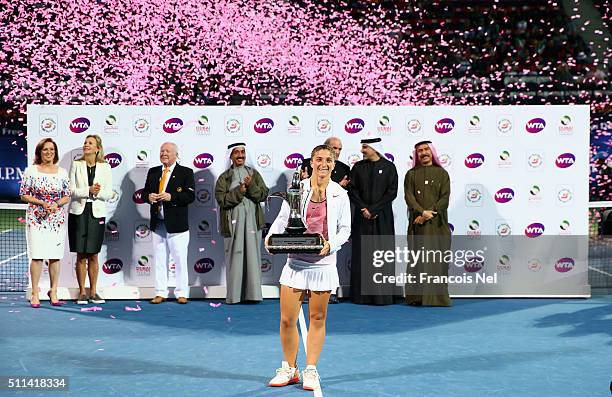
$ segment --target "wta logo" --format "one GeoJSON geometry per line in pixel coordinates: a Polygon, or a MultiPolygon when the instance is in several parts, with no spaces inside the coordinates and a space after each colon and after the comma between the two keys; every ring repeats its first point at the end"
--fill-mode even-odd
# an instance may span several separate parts
{"type": "Polygon", "coordinates": [[[506,203],[510,201],[514,198],[514,193],[513,189],[509,188],[502,188],[495,193],[495,201],[499,203],[506,203]]]}
{"type": "Polygon", "coordinates": [[[136,191],[135,191],[132,197],[133,201],[137,204],[145,204],[145,198],[143,195],[143,193],[144,189],[140,189],[136,191]]]}
{"type": "Polygon", "coordinates": [[[211,154],[207,153],[201,153],[194,158],[193,163],[194,166],[199,169],[203,169],[207,168],[213,164],[214,160],[213,156],[211,154]]]}
{"type": "Polygon", "coordinates": [[[546,123],[544,119],[540,118],[536,118],[529,120],[526,124],[525,128],[528,133],[538,133],[544,130],[546,123]]]}
{"type": "Polygon", "coordinates": [[[261,134],[266,133],[272,130],[274,126],[274,123],[272,119],[268,118],[263,118],[254,123],[254,131],[261,134]]]}
{"type": "Polygon", "coordinates": [[[350,134],[354,134],[359,132],[363,130],[365,126],[365,122],[362,119],[358,118],[355,118],[351,119],[345,123],[345,131],[350,134]]]}
{"type": "Polygon", "coordinates": [[[113,259],[109,259],[102,265],[102,269],[104,273],[109,274],[115,274],[122,270],[123,264],[123,263],[120,259],[116,258],[111,258],[113,259]]]}
{"type": "Polygon", "coordinates": [[[291,169],[296,169],[300,163],[301,164],[303,162],[304,158],[300,153],[294,153],[287,156],[284,161],[284,165],[288,168],[291,169]]]}
{"type": "Polygon", "coordinates": [[[84,117],[80,117],[71,121],[69,128],[71,132],[76,133],[82,133],[89,129],[90,125],[90,120],[84,117]]]}
{"type": "Polygon", "coordinates": [[[163,131],[167,133],[176,133],[180,131],[182,129],[183,125],[183,121],[179,118],[171,118],[164,122],[163,127],[163,131]]]}
{"type": "Polygon", "coordinates": [[[475,168],[479,167],[484,164],[484,157],[482,154],[478,153],[474,153],[467,156],[464,162],[465,166],[469,168],[475,168]]]}
{"type": "Polygon", "coordinates": [[[437,133],[439,133],[443,134],[451,132],[454,128],[455,124],[454,120],[453,120],[449,118],[443,118],[436,122],[434,128],[437,133]]]}
{"type": "Polygon", "coordinates": [[[196,262],[194,266],[194,270],[198,273],[202,274],[207,273],[213,269],[214,267],[214,261],[210,258],[201,258],[196,262]]]}
{"type": "Polygon", "coordinates": [[[475,256],[470,257],[466,258],[466,262],[464,265],[464,270],[467,272],[471,273],[475,273],[479,271],[483,268],[485,264],[483,259],[475,256]]]}
{"type": "Polygon", "coordinates": [[[545,229],[544,225],[540,223],[532,223],[525,228],[525,235],[530,238],[534,238],[540,236],[544,233],[545,229]]]}
{"type": "Polygon", "coordinates": [[[575,156],[571,153],[564,153],[560,155],[559,155],[555,161],[556,166],[559,168],[567,168],[573,165],[575,161],[575,156]]]}
{"type": "Polygon", "coordinates": [[[557,272],[564,273],[571,271],[574,268],[575,264],[573,258],[566,257],[558,260],[555,264],[555,269],[557,272]]]}
{"type": "Polygon", "coordinates": [[[116,153],[110,153],[106,155],[105,156],[105,160],[107,161],[111,168],[115,168],[120,165],[122,161],[122,157],[120,154],[116,153]]]}

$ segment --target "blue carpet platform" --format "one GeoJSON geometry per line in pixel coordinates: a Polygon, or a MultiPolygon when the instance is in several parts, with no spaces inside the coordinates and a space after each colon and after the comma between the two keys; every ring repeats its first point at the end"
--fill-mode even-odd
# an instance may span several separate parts
{"type": "MultiPolygon", "coordinates": [[[[375,396],[497,396],[560,396],[609,396],[612,377],[612,296],[601,296],[586,300],[548,299],[459,299],[452,308],[423,308],[395,305],[383,307],[361,306],[345,302],[330,306],[326,344],[319,364],[324,396],[370,397],[375,396]]],[[[186,306],[171,301],[158,305],[128,301],[110,301],[98,312],[81,312],[81,307],[71,303],[63,307],[52,307],[47,300],[40,309],[31,309],[21,294],[0,294],[0,376],[31,375],[69,376],[69,392],[14,392],[0,391],[0,395],[145,396],[257,397],[262,396],[313,396],[298,385],[272,389],[265,386],[282,359],[278,333],[278,300],[270,300],[254,305],[211,306],[212,301],[192,301],[186,306]],[[142,311],[126,311],[125,307],[138,305],[142,311]]],[[[304,355],[301,351],[299,361],[303,367],[304,355]]]]}

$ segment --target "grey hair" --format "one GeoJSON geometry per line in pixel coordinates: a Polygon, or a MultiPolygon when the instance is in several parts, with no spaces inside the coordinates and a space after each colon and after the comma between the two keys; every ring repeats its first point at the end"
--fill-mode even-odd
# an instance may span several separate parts
{"type": "Polygon", "coordinates": [[[173,142],[164,142],[160,147],[160,148],[164,146],[165,145],[171,145],[175,151],[177,156],[177,159],[180,158],[179,153],[179,149],[177,144],[173,142]]]}

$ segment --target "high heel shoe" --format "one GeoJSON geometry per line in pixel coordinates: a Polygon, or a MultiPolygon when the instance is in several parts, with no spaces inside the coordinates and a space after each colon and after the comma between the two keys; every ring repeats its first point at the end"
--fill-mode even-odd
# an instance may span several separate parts
{"type": "Polygon", "coordinates": [[[59,300],[57,301],[53,301],[51,297],[51,293],[50,289],[47,293],[47,295],[49,298],[52,306],[61,306],[66,304],[66,302],[64,301],[59,300]]]}
{"type": "MultiPolygon", "coordinates": [[[[40,308],[41,304],[40,306],[40,300],[39,303],[33,303],[31,302],[32,300],[32,296],[30,299],[30,303],[31,308],[40,308]]],[[[37,300],[39,300],[38,297],[37,300]]]]}

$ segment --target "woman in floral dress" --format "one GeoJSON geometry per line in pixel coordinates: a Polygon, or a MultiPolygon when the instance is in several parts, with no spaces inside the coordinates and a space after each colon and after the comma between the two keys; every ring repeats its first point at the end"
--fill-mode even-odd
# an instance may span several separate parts
{"type": "Polygon", "coordinates": [[[64,206],[70,199],[69,179],[67,171],[57,165],[59,157],[56,143],[50,138],[45,138],[36,145],[34,164],[25,170],[20,191],[21,200],[29,204],[26,214],[26,232],[28,255],[31,261],[30,268],[32,291],[30,301],[32,308],[40,308],[39,291],[38,286],[42,269],[43,260],[48,260],[50,281],[50,289],[47,294],[53,305],[59,305],[63,303],[57,299],[57,289],[60,267],[60,258],[63,258],[66,233],[66,213],[64,206]]]}

